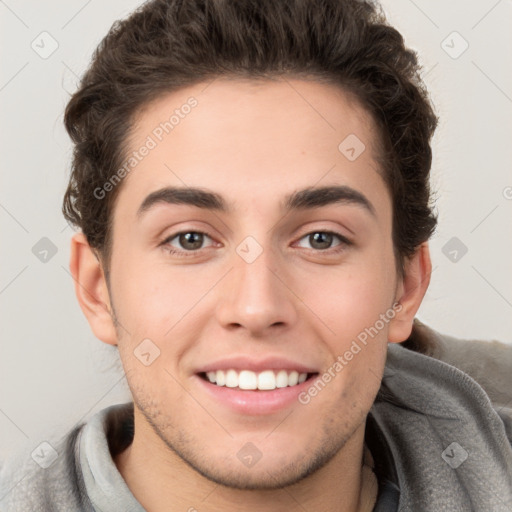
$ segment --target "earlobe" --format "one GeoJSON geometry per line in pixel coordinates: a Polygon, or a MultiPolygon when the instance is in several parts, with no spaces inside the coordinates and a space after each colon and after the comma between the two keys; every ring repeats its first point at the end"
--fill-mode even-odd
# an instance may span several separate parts
{"type": "Polygon", "coordinates": [[[397,311],[395,316],[390,323],[388,334],[388,342],[393,343],[399,343],[405,341],[411,334],[414,318],[420,306],[429,285],[432,268],[428,243],[426,242],[419,246],[414,255],[405,262],[404,276],[399,283],[395,300],[399,305],[395,310],[397,311]]]}
{"type": "Polygon", "coordinates": [[[75,293],[81,308],[95,336],[102,341],[109,344],[117,345],[117,337],[111,307],[107,284],[101,263],[87,241],[84,233],[77,233],[72,237],[71,244],[70,270],[74,280],[75,293]]]}

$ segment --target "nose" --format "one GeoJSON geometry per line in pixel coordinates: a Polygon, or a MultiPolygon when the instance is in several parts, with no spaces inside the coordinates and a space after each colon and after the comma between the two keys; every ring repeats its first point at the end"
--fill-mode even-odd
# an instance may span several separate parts
{"type": "Polygon", "coordinates": [[[278,329],[285,330],[295,323],[298,317],[295,296],[290,289],[284,265],[280,265],[270,249],[266,249],[252,262],[247,261],[236,253],[233,256],[233,268],[223,281],[222,286],[219,290],[219,298],[216,309],[216,316],[222,326],[229,329],[246,329],[252,336],[264,336],[278,329]]]}

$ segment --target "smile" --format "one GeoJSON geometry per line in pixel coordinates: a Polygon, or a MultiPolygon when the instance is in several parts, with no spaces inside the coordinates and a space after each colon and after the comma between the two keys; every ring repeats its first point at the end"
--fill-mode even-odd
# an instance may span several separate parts
{"type": "Polygon", "coordinates": [[[202,374],[203,378],[208,379],[210,383],[220,386],[225,386],[229,388],[237,388],[243,390],[275,390],[275,389],[295,386],[306,381],[309,375],[308,373],[300,373],[296,371],[278,370],[265,370],[260,372],[256,372],[249,370],[241,370],[229,369],[226,371],[222,370],[210,371],[202,374]]]}

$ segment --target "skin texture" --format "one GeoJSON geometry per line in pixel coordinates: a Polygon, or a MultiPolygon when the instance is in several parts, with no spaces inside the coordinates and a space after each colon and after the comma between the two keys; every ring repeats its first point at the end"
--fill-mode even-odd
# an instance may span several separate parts
{"type": "Polygon", "coordinates": [[[147,511],[207,510],[289,510],[358,511],[365,421],[380,385],[388,342],[403,342],[411,332],[412,321],[427,288],[431,269],[427,243],[406,263],[406,276],[401,280],[396,271],[392,242],[392,203],[374,158],[377,136],[372,119],[353,99],[335,86],[304,80],[255,81],[216,79],[160,97],[139,113],[128,147],[137,150],[159,124],[193,95],[199,103],[123,180],[114,211],[110,284],[106,283],[103,268],[81,233],[73,236],[71,262],[78,300],[97,338],[118,348],[135,404],[135,435],[133,444],[114,460],[131,490],[147,511]],[[234,355],[289,357],[325,372],[363,330],[371,326],[398,301],[401,309],[308,405],[294,404],[269,415],[239,415],[205,394],[194,375],[201,365],[234,355]],[[285,213],[280,204],[285,196],[299,189],[344,184],[362,193],[374,207],[375,215],[355,203],[337,203],[309,210],[285,213]],[[138,217],[137,210],[148,194],[164,186],[199,187],[221,194],[232,209],[228,214],[186,205],[159,203],[138,217]],[[147,367],[133,354],[136,347],[147,337],[160,348],[160,356],[147,367]],[[349,134],[356,134],[367,148],[352,162],[337,147],[349,134]],[[249,264],[235,250],[248,235],[254,238],[264,251],[249,264]],[[163,244],[173,234],[181,231],[208,233],[195,253],[177,237],[163,244]],[[261,451],[263,457],[251,468],[242,464],[236,454],[249,441],[261,451]],[[335,236],[331,243],[315,244],[310,233],[335,231],[352,242],[348,246],[335,236]],[[168,247],[190,255],[184,258],[169,253],[168,247]]]}

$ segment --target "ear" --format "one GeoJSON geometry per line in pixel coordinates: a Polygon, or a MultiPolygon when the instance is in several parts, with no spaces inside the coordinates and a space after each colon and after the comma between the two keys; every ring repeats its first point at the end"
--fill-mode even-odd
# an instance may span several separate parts
{"type": "Polygon", "coordinates": [[[389,323],[388,342],[393,343],[399,343],[405,341],[410,335],[412,330],[414,318],[420,306],[429,285],[432,268],[428,243],[422,243],[412,257],[406,260],[403,278],[399,280],[395,297],[395,302],[401,305],[394,308],[396,312],[395,316],[389,323]]]}
{"type": "Polygon", "coordinates": [[[78,233],[72,237],[71,244],[70,270],[75,283],[75,293],[81,308],[88,321],[92,331],[97,338],[108,344],[117,345],[117,338],[106,280],[102,266],[96,254],[89,245],[84,233],[78,233]]]}

